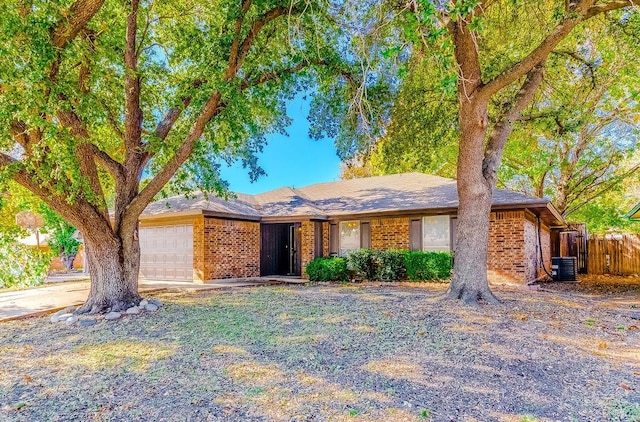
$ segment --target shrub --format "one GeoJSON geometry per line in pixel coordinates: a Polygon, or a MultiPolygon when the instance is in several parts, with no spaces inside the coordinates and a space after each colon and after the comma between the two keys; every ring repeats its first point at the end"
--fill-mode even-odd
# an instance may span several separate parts
{"type": "Polygon", "coordinates": [[[413,251],[405,254],[405,264],[407,276],[410,280],[440,280],[449,279],[451,275],[452,265],[452,257],[451,253],[445,252],[431,252],[413,251]]]}
{"type": "Polygon", "coordinates": [[[377,266],[376,271],[376,279],[384,281],[393,281],[402,279],[406,276],[405,261],[405,256],[409,251],[393,250],[388,250],[386,251],[378,251],[376,254],[376,262],[377,266]]]}
{"type": "Polygon", "coordinates": [[[337,257],[333,258],[316,258],[307,265],[305,270],[308,276],[311,281],[344,281],[348,279],[347,263],[345,258],[337,257]]]}
{"type": "Polygon", "coordinates": [[[38,285],[44,283],[51,258],[51,254],[33,247],[23,245],[14,241],[4,243],[0,242],[0,259],[4,264],[0,266],[0,288],[13,287],[24,287],[38,285]]]}
{"type": "Polygon", "coordinates": [[[369,249],[361,249],[350,252],[347,256],[347,268],[358,276],[368,280],[372,280],[376,279],[377,269],[377,251],[369,249]]]}
{"type": "Polygon", "coordinates": [[[347,257],[347,266],[349,270],[354,272],[358,276],[368,280],[374,280],[391,281],[398,280],[404,277],[406,273],[405,268],[405,257],[406,251],[397,250],[377,251],[369,249],[362,249],[349,253],[347,257]]]}

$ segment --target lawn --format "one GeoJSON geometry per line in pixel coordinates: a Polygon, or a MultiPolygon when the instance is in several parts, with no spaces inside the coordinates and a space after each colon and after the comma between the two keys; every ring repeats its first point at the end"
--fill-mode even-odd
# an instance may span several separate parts
{"type": "Polygon", "coordinates": [[[245,288],[205,292],[195,295],[169,294],[159,297],[167,304],[158,311],[82,328],[49,323],[46,317],[3,323],[0,332],[0,420],[195,421],[328,421],[435,421],[637,421],[640,417],[640,321],[630,318],[640,311],[640,284],[622,289],[591,290],[563,285],[549,285],[540,290],[504,287],[495,289],[503,304],[474,309],[437,300],[446,285],[329,285],[245,288]]]}

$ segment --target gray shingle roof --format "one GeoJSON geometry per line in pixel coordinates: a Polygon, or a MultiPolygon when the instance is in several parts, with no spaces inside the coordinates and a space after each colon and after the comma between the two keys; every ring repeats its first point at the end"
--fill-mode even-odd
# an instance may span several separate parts
{"type": "Polygon", "coordinates": [[[258,219],[261,217],[261,213],[256,209],[256,203],[250,195],[240,194],[236,194],[236,198],[229,198],[229,200],[211,195],[206,196],[201,192],[197,192],[191,196],[179,195],[156,201],[148,205],[143,213],[143,217],[168,217],[178,212],[183,213],[208,212],[208,213],[235,216],[245,216],[249,218],[258,219]]]}
{"type": "Polygon", "coordinates": [[[295,216],[312,216],[320,218],[326,218],[326,213],[314,205],[314,201],[307,197],[299,190],[288,187],[284,187],[278,189],[259,194],[253,196],[263,216],[268,217],[295,216]]]}
{"type": "MultiPolygon", "coordinates": [[[[143,214],[144,217],[159,216],[168,216],[172,212],[184,212],[191,211],[233,216],[245,216],[253,219],[277,217],[295,217],[326,218],[334,216],[402,211],[411,211],[455,209],[458,205],[456,180],[419,173],[405,173],[316,184],[296,189],[286,187],[255,195],[238,194],[227,201],[217,197],[204,198],[201,193],[196,195],[194,199],[178,196],[155,202],[149,205],[143,214]]],[[[545,207],[549,201],[543,199],[505,190],[495,190],[492,204],[499,207],[510,206],[521,208],[534,206],[545,207]]]]}
{"type": "MultiPolygon", "coordinates": [[[[330,215],[352,214],[363,213],[457,208],[458,204],[457,187],[455,180],[416,172],[355,179],[311,185],[298,190],[313,200],[316,206],[330,215]]],[[[543,199],[505,190],[496,190],[494,194],[493,205],[520,205],[541,204],[548,202],[543,199]]]]}

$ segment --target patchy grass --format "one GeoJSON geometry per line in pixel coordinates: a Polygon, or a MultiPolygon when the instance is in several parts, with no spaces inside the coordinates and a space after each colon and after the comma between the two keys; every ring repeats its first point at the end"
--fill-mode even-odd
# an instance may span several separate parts
{"type": "Polygon", "coordinates": [[[167,294],[161,298],[167,305],[159,311],[84,328],[49,323],[47,317],[4,323],[0,332],[0,420],[143,420],[297,421],[314,420],[351,421],[531,421],[584,420],[638,421],[640,417],[640,323],[630,317],[640,305],[639,289],[615,289],[609,293],[588,291],[584,285],[549,285],[538,291],[507,287],[496,289],[504,303],[494,307],[470,308],[437,300],[447,286],[364,285],[360,286],[323,285],[308,287],[269,287],[202,292],[191,295],[167,294]]]}

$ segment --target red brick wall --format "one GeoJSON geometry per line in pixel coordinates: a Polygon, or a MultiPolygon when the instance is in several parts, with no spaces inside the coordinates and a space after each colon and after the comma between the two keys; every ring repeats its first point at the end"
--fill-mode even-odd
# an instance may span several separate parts
{"type": "MultiPolygon", "coordinates": [[[[540,252],[538,248],[538,228],[537,221],[534,216],[528,215],[525,221],[525,249],[526,271],[526,281],[532,281],[545,274],[541,264],[540,252]]],[[[542,246],[542,254],[547,271],[551,272],[550,229],[542,222],[540,230],[540,242],[542,246]]]]}
{"type": "Polygon", "coordinates": [[[306,278],[305,270],[308,263],[314,259],[314,255],[315,227],[315,223],[310,221],[303,221],[300,228],[301,230],[301,248],[300,252],[301,262],[301,271],[302,275],[306,278]]]}
{"type": "Polygon", "coordinates": [[[208,279],[205,274],[204,229],[204,216],[198,216],[193,221],[193,243],[194,277],[194,282],[203,282],[208,279]]]}
{"type": "MultiPolygon", "coordinates": [[[[540,260],[539,251],[537,247],[538,240],[537,236],[537,224],[534,216],[524,211],[491,212],[490,223],[488,258],[488,273],[490,282],[505,283],[523,283],[533,281],[545,272],[539,266],[540,260]]],[[[550,230],[544,223],[541,228],[541,237],[542,249],[545,265],[549,270],[550,266],[550,230]]]]}
{"type": "Polygon", "coordinates": [[[330,249],[329,239],[330,225],[327,221],[322,223],[323,231],[323,251],[322,255],[327,258],[330,254],[330,252],[329,247],[330,249]]]}
{"type": "Polygon", "coordinates": [[[524,246],[525,234],[525,229],[524,224],[525,218],[524,211],[500,211],[490,213],[490,222],[488,252],[488,273],[489,281],[501,283],[506,282],[514,282],[521,283],[526,280],[525,245],[524,246]]]}
{"type": "Polygon", "coordinates": [[[213,279],[244,277],[254,277],[260,275],[260,226],[259,222],[253,222],[201,217],[194,220],[194,279],[205,281],[213,279]]]}
{"type": "MultiPolygon", "coordinates": [[[[201,280],[225,278],[260,276],[260,223],[199,217],[194,220],[194,279],[201,280]]],[[[491,212],[488,251],[488,273],[490,281],[499,283],[508,282],[522,283],[533,280],[539,275],[541,270],[536,272],[537,236],[535,223],[522,211],[491,212]]],[[[409,249],[409,217],[371,218],[370,223],[372,248],[377,250],[394,249],[409,249]]],[[[314,257],[314,222],[301,222],[301,262],[303,277],[307,265],[314,257]]],[[[546,267],[550,269],[550,237],[548,228],[543,226],[541,234],[546,267]]],[[[329,256],[329,223],[323,222],[323,256],[329,256]]]]}
{"type": "Polygon", "coordinates": [[[409,249],[409,217],[390,217],[388,218],[378,218],[370,220],[371,236],[371,248],[376,250],[397,249],[409,249]]]}

